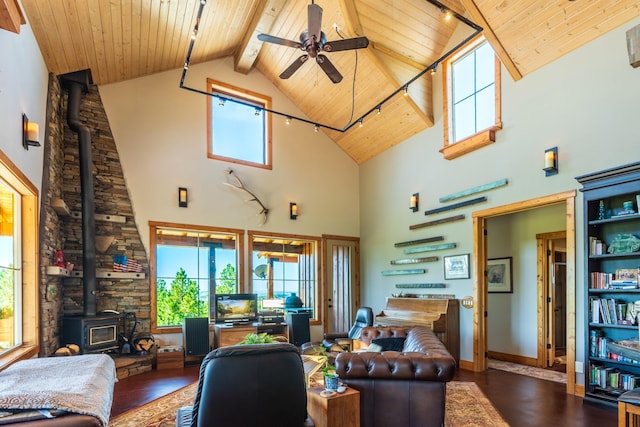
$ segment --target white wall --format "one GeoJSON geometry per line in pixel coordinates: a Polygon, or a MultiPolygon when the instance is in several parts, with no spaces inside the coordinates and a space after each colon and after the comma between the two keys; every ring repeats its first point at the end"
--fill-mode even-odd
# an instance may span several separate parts
{"type": "Polygon", "coordinates": [[[488,316],[487,324],[488,350],[506,354],[537,358],[537,318],[538,312],[537,301],[537,245],[536,234],[566,230],[565,205],[560,204],[503,216],[489,218],[487,222],[488,238],[487,237],[488,258],[497,258],[512,257],[512,279],[513,293],[489,293],[487,306],[488,316]]]}
{"type": "MultiPolygon", "coordinates": [[[[384,306],[386,297],[395,292],[396,277],[383,277],[379,271],[390,268],[389,261],[402,255],[393,243],[439,235],[458,245],[457,249],[439,252],[439,256],[472,252],[472,211],[579,188],[574,176],[635,161],[640,157],[638,115],[638,100],[640,96],[640,70],[629,67],[624,31],[640,23],[637,19],[516,82],[502,69],[502,106],[503,130],[497,132],[497,143],[451,161],[444,160],[438,151],[443,145],[442,112],[442,76],[439,71],[434,78],[435,126],[372,159],[360,167],[361,227],[363,301],[378,311],[384,306]],[[423,216],[422,211],[442,206],[438,201],[439,197],[503,178],[510,180],[508,186],[485,193],[489,199],[486,203],[431,216],[423,216]],[[554,146],[559,150],[559,174],[546,178],[542,170],[544,149],[554,146]],[[467,215],[464,221],[410,231],[408,226],[460,213],[467,215]],[[412,214],[408,208],[409,196],[419,191],[421,212],[412,214]]],[[[473,331],[472,310],[461,309],[461,359],[472,361],[473,331]]],[[[577,283],[577,358],[582,360],[584,284],[577,283]]],[[[470,279],[449,281],[442,293],[451,293],[460,298],[474,293],[470,279]]],[[[413,281],[443,282],[443,266],[441,261],[423,265],[428,269],[427,276],[414,276],[413,281]]],[[[577,195],[577,248],[583,247],[581,197],[577,195]]],[[[584,262],[579,251],[576,277],[580,280],[584,262]]]]}
{"type": "MultiPolygon", "coordinates": [[[[315,236],[325,234],[359,236],[359,185],[357,164],[321,132],[314,132],[313,126],[295,121],[288,125],[278,116],[273,117],[273,171],[207,159],[206,96],[178,88],[181,70],[174,70],[128,81],[103,86],[99,89],[117,146],[136,218],[136,222],[144,244],[149,246],[148,221],[159,221],[315,236]],[[226,168],[232,168],[249,189],[253,191],[270,210],[268,222],[260,227],[259,207],[244,193],[224,185],[226,168]],[[180,185],[189,189],[189,204],[187,209],[177,207],[177,192],[180,185]],[[299,204],[299,217],[294,221],[289,219],[289,204],[292,200],[299,204]]],[[[186,84],[204,91],[207,77],[273,97],[272,104],[274,110],[301,117],[302,113],[259,72],[253,71],[246,76],[233,72],[233,58],[191,66],[186,84]]],[[[321,328],[315,326],[312,331],[315,338],[321,337],[321,328]]]]}
{"type": "Polygon", "coordinates": [[[42,177],[43,147],[31,147],[26,151],[22,145],[22,113],[26,114],[30,121],[40,124],[40,141],[44,146],[47,90],[48,86],[48,72],[32,32],[28,25],[22,25],[20,35],[4,30],[0,30],[0,87],[0,148],[40,192],[42,177]]]}

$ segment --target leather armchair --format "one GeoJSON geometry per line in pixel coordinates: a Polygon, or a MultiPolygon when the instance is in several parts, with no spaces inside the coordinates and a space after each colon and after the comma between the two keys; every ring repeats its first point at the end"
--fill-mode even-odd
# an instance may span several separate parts
{"type": "Polygon", "coordinates": [[[304,370],[300,354],[294,345],[287,343],[241,345],[222,347],[210,352],[202,362],[194,405],[178,409],[176,427],[196,426],[227,427],[312,427],[313,423],[307,417],[307,399],[304,370]]]}
{"type": "Polygon", "coordinates": [[[337,353],[352,350],[352,343],[354,339],[359,339],[363,328],[372,326],[374,321],[374,315],[371,307],[360,307],[357,311],[353,325],[348,332],[341,332],[325,333],[324,338],[322,342],[311,342],[303,344],[301,347],[303,354],[312,354],[323,353],[318,347],[320,346],[324,347],[325,351],[330,353],[330,362],[332,363],[337,353]]]}

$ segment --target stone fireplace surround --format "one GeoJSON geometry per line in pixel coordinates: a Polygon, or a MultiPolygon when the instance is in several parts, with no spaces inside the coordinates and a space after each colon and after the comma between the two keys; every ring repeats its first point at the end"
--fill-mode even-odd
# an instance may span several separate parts
{"type": "MultiPolygon", "coordinates": [[[[65,260],[82,268],[82,240],[81,219],[75,215],[66,215],[56,212],[51,204],[61,199],[72,213],[81,212],[80,179],[78,152],[78,135],[67,126],[67,91],[63,90],[58,77],[50,74],[45,137],[40,219],[40,357],[50,356],[62,345],[69,344],[61,342],[63,317],[83,314],[83,291],[82,278],[47,274],[47,267],[55,265],[54,258],[57,249],[63,249],[65,260]]],[[[113,242],[104,252],[96,251],[96,265],[98,270],[113,271],[113,255],[125,255],[134,259],[142,265],[145,277],[141,279],[98,278],[96,284],[97,314],[107,310],[135,313],[140,323],[138,331],[150,331],[150,282],[148,276],[149,267],[147,255],[138,232],[117,149],[97,87],[90,85],[80,102],[79,120],[91,130],[92,168],[95,210],[95,214],[114,215],[125,218],[125,222],[95,221],[95,236],[113,237],[113,242]]]]}

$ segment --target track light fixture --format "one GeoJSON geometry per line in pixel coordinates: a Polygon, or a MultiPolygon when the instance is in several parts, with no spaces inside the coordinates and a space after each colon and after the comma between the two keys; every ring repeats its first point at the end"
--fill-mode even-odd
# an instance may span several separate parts
{"type": "MultiPolygon", "coordinates": [[[[471,40],[478,34],[482,32],[483,28],[461,15],[447,8],[437,0],[426,0],[427,2],[440,9],[441,12],[445,14],[445,21],[454,17],[459,21],[474,30],[460,42],[445,53],[432,64],[420,72],[386,97],[369,110],[342,128],[325,124],[314,122],[301,117],[295,116],[271,109],[264,108],[262,111],[286,117],[287,125],[291,120],[295,120],[309,124],[313,126],[315,132],[319,132],[319,127],[321,127],[341,133],[345,133],[357,123],[362,127],[364,118],[376,111],[380,115],[382,105],[389,101],[402,90],[407,97],[409,85],[420,78],[428,72],[435,73],[437,65],[457,51],[458,49],[471,40]]],[[[185,84],[193,50],[203,12],[203,9],[206,4],[206,0],[200,0],[195,23],[189,46],[187,52],[179,87],[183,89],[209,96],[215,96],[219,98],[219,105],[223,107],[227,100],[209,92],[187,86],[185,84]]],[[[231,98],[229,101],[247,105],[251,105],[231,98]]],[[[258,111],[256,115],[260,115],[258,111]]]]}

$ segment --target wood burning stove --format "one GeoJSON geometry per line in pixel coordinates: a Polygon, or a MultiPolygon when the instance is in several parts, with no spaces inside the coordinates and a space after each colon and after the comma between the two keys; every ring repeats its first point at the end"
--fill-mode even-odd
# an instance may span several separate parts
{"type": "Polygon", "coordinates": [[[118,349],[118,316],[114,314],[100,314],[92,316],[65,316],[63,322],[62,345],[77,344],[83,354],[105,352],[118,349]]]}

